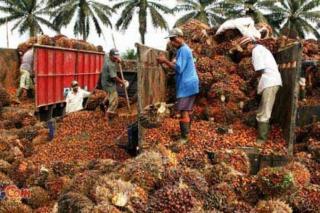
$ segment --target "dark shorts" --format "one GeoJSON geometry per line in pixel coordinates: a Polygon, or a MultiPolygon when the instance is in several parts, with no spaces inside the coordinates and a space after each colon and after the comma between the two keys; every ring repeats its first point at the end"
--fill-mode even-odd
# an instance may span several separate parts
{"type": "Polygon", "coordinates": [[[196,98],[196,95],[194,95],[192,96],[180,98],[178,98],[176,108],[177,106],[177,110],[182,111],[191,111],[196,98]]]}

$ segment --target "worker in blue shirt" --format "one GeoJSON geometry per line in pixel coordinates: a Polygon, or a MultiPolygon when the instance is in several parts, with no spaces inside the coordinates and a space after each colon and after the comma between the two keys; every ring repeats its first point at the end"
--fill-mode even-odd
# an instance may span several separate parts
{"type": "Polygon", "coordinates": [[[175,70],[176,90],[177,105],[177,109],[180,113],[181,117],[180,124],[181,137],[176,145],[181,145],[187,143],[189,139],[188,137],[191,125],[191,121],[190,116],[192,109],[196,96],[199,92],[199,79],[197,74],[195,65],[191,49],[187,45],[184,40],[182,30],[178,28],[174,28],[174,29],[170,31],[168,38],[170,39],[170,43],[177,49],[176,59],[172,61],[168,60],[164,54],[159,55],[157,59],[159,63],[168,67],[175,70]]]}

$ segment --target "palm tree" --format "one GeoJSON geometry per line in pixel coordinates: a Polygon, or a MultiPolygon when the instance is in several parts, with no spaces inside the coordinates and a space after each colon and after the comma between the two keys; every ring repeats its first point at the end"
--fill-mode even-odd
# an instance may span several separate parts
{"type": "Polygon", "coordinates": [[[102,25],[112,27],[110,17],[114,11],[112,8],[105,4],[100,3],[95,0],[49,0],[48,5],[48,9],[50,9],[50,14],[53,19],[53,24],[59,29],[70,24],[75,16],[75,21],[73,29],[75,36],[81,35],[83,38],[83,40],[86,40],[90,32],[90,22],[92,21],[97,32],[99,36],[102,34],[102,25]]]}
{"type": "Polygon", "coordinates": [[[276,5],[277,0],[226,0],[221,2],[220,3],[220,7],[224,8],[225,10],[224,15],[228,18],[236,18],[240,16],[248,16],[252,17],[255,21],[256,22],[267,22],[269,21],[265,15],[266,11],[271,11],[273,12],[278,11],[278,7],[276,5]]]}
{"type": "Polygon", "coordinates": [[[320,34],[317,28],[318,23],[320,23],[320,8],[319,10],[320,0],[280,0],[274,13],[270,14],[266,17],[271,21],[273,21],[276,28],[279,31],[283,34],[290,37],[295,38],[297,37],[304,38],[308,35],[311,34],[317,37],[317,39],[320,39],[320,34]]]}
{"type": "Polygon", "coordinates": [[[256,22],[267,22],[274,29],[277,34],[281,33],[288,36],[293,37],[299,36],[304,39],[307,34],[312,34],[319,38],[320,38],[320,35],[316,25],[320,22],[320,12],[319,8],[320,2],[319,0],[226,0],[220,3],[222,7],[227,8],[225,15],[226,17],[231,18],[239,17],[239,13],[244,16],[249,16],[253,17],[256,22]]]}
{"type": "Polygon", "coordinates": [[[0,0],[0,11],[8,15],[4,17],[0,18],[0,25],[4,24],[8,22],[15,22],[14,26],[12,27],[11,31],[18,29],[19,33],[24,34],[25,32],[29,32],[29,36],[34,36],[39,33],[43,33],[43,25],[51,29],[56,30],[56,28],[44,17],[47,13],[46,9],[42,7],[43,0],[0,0]]]}
{"type": "Polygon", "coordinates": [[[117,10],[123,8],[122,12],[120,17],[116,23],[116,29],[126,30],[130,24],[136,11],[138,13],[139,25],[139,32],[141,37],[141,41],[144,45],[145,41],[145,36],[147,29],[147,25],[148,11],[150,14],[152,23],[155,28],[168,29],[168,25],[166,21],[161,13],[162,12],[166,14],[171,14],[172,10],[160,3],[159,4],[160,0],[122,0],[112,7],[117,10]]]}
{"type": "Polygon", "coordinates": [[[184,15],[179,19],[178,19],[175,25],[178,26],[189,21],[191,19],[195,19],[200,21],[208,25],[217,25],[221,24],[224,20],[222,13],[222,9],[219,5],[219,0],[182,0],[173,10],[174,12],[178,12],[185,11],[188,13],[184,15]]]}

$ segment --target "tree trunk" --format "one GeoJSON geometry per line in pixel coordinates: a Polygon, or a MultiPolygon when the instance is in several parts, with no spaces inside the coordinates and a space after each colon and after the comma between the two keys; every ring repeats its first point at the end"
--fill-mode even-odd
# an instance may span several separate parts
{"type": "Polygon", "coordinates": [[[142,44],[145,44],[145,33],[140,31],[140,35],[142,44]]]}
{"type": "Polygon", "coordinates": [[[82,34],[82,38],[85,42],[87,40],[87,36],[86,29],[88,26],[86,26],[86,16],[87,18],[85,11],[85,7],[86,1],[84,0],[80,0],[78,6],[80,7],[79,10],[80,8],[79,14],[80,12],[80,18],[81,16],[80,20],[81,26],[80,25],[81,30],[80,28],[82,34]]]}
{"type": "Polygon", "coordinates": [[[82,27],[81,26],[82,30],[81,28],[82,34],[82,38],[85,42],[87,40],[86,31],[85,20],[83,20],[82,27]]]}
{"type": "Polygon", "coordinates": [[[145,37],[147,26],[147,1],[143,0],[141,2],[140,0],[139,10],[140,8],[139,15],[139,30],[141,38],[142,45],[143,44],[145,44],[145,37]]]}
{"type": "Polygon", "coordinates": [[[30,32],[29,36],[32,37],[36,36],[35,27],[34,26],[30,26],[30,32]]]}

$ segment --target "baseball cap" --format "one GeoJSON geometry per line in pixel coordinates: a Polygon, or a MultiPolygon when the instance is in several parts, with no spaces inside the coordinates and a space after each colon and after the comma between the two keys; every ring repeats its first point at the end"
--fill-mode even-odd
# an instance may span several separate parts
{"type": "Polygon", "coordinates": [[[119,56],[120,54],[118,50],[114,48],[110,50],[109,54],[112,56],[119,56]]]}
{"type": "Polygon", "coordinates": [[[169,31],[169,35],[165,38],[170,38],[174,37],[183,36],[184,35],[182,30],[179,28],[173,28],[173,29],[169,31]]]}

